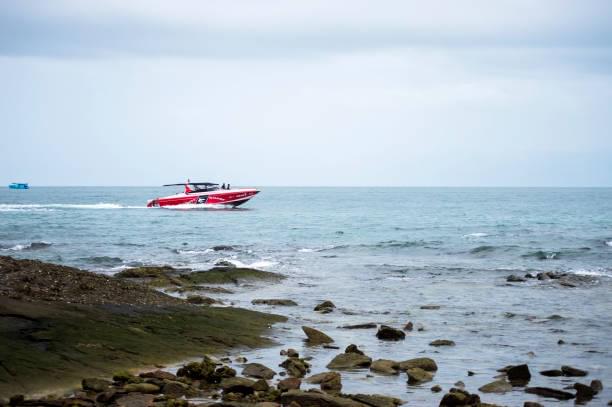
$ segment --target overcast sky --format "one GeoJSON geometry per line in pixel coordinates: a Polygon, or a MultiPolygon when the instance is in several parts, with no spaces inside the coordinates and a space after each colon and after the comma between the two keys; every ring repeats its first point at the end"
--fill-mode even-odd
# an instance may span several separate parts
{"type": "Polygon", "coordinates": [[[56,1],[3,0],[0,6],[0,182],[27,181],[35,185],[156,185],[190,179],[248,185],[564,186],[612,186],[612,1],[558,0],[298,1],[158,1],[154,0],[56,1]]]}

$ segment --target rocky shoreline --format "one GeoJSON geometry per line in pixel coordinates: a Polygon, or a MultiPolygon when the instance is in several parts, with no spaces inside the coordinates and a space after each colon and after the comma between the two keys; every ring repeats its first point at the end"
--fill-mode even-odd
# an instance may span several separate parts
{"type": "MultiPolygon", "coordinates": [[[[211,355],[222,349],[245,346],[262,346],[267,343],[259,336],[269,324],[280,321],[282,317],[233,308],[208,306],[222,302],[208,295],[231,293],[231,286],[251,281],[280,282],[284,276],[273,273],[221,265],[210,270],[192,272],[165,266],[128,269],[112,277],[100,276],[70,268],[39,262],[0,257],[0,293],[8,299],[1,300],[3,326],[20,323],[42,308],[41,303],[50,308],[49,313],[64,312],[73,317],[77,311],[89,307],[111,313],[84,328],[95,331],[98,324],[112,323],[126,326],[135,346],[144,346],[138,329],[156,335],[162,327],[153,325],[156,318],[164,322],[180,319],[179,323],[173,322],[172,330],[185,339],[184,344],[174,338],[173,347],[186,355],[205,354],[199,361],[187,363],[176,371],[150,369],[137,375],[124,370],[92,369],[81,372],[81,388],[67,396],[32,398],[15,395],[4,401],[13,406],[85,406],[166,407],[196,405],[273,407],[280,406],[394,407],[411,401],[378,394],[343,393],[344,372],[364,371],[368,374],[394,377],[427,392],[440,393],[439,406],[496,406],[481,400],[492,394],[522,391],[525,395],[524,406],[539,406],[538,402],[529,400],[575,400],[579,405],[594,400],[604,387],[598,379],[584,381],[587,371],[571,366],[561,366],[535,373],[525,364],[501,367],[491,381],[478,389],[480,394],[467,392],[461,380],[448,390],[435,383],[439,362],[426,356],[399,361],[372,357],[354,344],[340,344],[318,327],[302,326],[306,346],[341,350],[326,365],[327,371],[312,373],[310,357],[303,357],[294,349],[283,349],[278,356],[278,367],[250,362],[241,356],[216,358],[211,355]],[[533,374],[570,378],[574,383],[562,388],[529,386],[533,374]],[[93,294],[101,286],[117,294],[106,296],[93,294]],[[206,320],[199,332],[194,327],[199,317],[206,320]],[[67,272],[70,277],[62,284],[55,281],[67,272]],[[159,290],[179,294],[181,298],[167,296],[159,290]],[[214,326],[218,330],[214,336],[209,330],[214,326]],[[145,322],[139,326],[132,325],[141,319],[145,322]],[[78,308],[64,311],[65,306],[78,308]],[[120,293],[128,286],[126,296],[120,293]],[[36,308],[28,311],[29,304],[36,308]]],[[[408,321],[400,328],[376,323],[341,326],[364,335],[374,335],[380,341],[404,341],[408,335],[422,329],[421,325],[408,321]]],[[[154,347],[147,364],[152,366],[182,359],[167,347],[159,350],[154,347]]],[[[121,356],[122,368],[144,367],[143,361],[129,360],[129,349],[107,348],[98,354],[121,356]]],[[[253,298],[252,304],[272,307],[276,310],[295,307],[296,301],[280,298],[253,298]]],[[[48,330],[30,332],[33,328],[15,324],[20,335],[50,341],[48,330]]],[[[318,304],[311,312],[323,314],[338,312],[333,302],[328,300],[318,304]]],[[[434,349],[456,346],[452,339],[438,338],[428,344],[434,349]]],[[[428,303],[420,308],[435,312],[440,306],[428,303]]],[[[64,364],[55,367],[63,372],[73,367],[64,364]]],[[[0,386],[7,382],[0,375],[0,386]]],[[[7,366],[2,355],[3,368],[7,366]]]]}

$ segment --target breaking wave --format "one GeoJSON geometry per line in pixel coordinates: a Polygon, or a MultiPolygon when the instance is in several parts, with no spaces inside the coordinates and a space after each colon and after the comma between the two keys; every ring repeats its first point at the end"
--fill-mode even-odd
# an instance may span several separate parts
{"type": "Polygon", "coordinates": [[[489,236],[489,234],[482,232],[475,232],[477,233],[472,233],[463,235],[464,238],[470,238],[477,237],[475,238],[481,237],[485,237],[489,236]]]}
{"type": "Polygon", "coordinates": [[[228,263],[234,265],[235,267],[248,268],[256,268],[254,269],[271,267],[279,263],[274,261],[268,260],[259,260],[248,264],[238,260],[234,259],[227,258],[223,258],[216,261],[216,264],[221,264],[228,263]]]}
{"type": "Polygon", "coordinates": [[[52,244],[48,242],[40,241],[42,242],[32,242],[28,244],[18,244],[11,247],[4,248],[0,249],[0,250],[7,251],[20,251],[39,250],[47,248],[51,246],[52,244]]]}
{"type": "Polygon", "coordinates": [[[570,270],[569,272],[573,274],[584,276],[601,277],[611,277],[612,279],[612,269],[596,268],[598,269],[582,269],[570,270]]]}

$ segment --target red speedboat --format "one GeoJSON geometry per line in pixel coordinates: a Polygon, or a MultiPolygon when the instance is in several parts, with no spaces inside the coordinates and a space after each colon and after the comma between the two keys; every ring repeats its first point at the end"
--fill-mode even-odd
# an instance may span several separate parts
{"type": "Polygon", "coordinates": [[[168,184],[163,186],[184,186],[184,192],[173,195],[153,199],[148,201],[147,207],[163,207],[182,206],[190,208],[194,206],[206,205],[213,206],[218,205],[236,207],[243,204],[255,196],[260,191],[252,188],[236,189],[228,189],[219,186],[219,184],[204,182],[190,182],[189,179],[186,183],[176,184],[168,184]]]}

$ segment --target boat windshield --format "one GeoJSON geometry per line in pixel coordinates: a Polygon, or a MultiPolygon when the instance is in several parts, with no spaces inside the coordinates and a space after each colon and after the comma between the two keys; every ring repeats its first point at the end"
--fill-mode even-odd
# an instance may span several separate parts
{"type": "Polygon", "coordinates": [[[189,187],[193,192],[199,192],[214,191],[219,189],[219,186],[215,184],[216,185],[196,185],[190,184],[189,187]]]}

